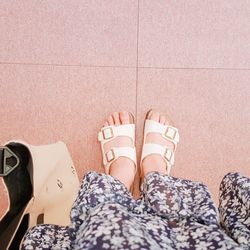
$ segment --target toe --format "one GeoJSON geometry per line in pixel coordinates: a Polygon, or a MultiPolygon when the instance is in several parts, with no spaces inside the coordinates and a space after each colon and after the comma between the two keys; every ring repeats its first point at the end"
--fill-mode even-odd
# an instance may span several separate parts
{"type": "Polygon", "coordinates": [[[103,126],[104,127],[110,126],[108,125],[110,124],[106,121],[103,126]]]}
{"type": "Polygon", "coordinates": [[[116,126],[119,125],[120,125],[120,121],[119,114],[118,112],[114,112],[113,115],[114,122],[116,126]]]}
{"type": "Polygon", "coordinates": [[[114,123],[113,116],[109,116],[108,119],[108,123],[110,126],[114,125],[114,123]]]}
{"type": "Polygon", "coordinates": [[[129,124],[130,122],[130,116],[129,112],[125,111],[121,111],[123,112],[119,112],[120,119],[122,124],[129,124]]]}
{"type": "Polygon", "coordinates": [[[160,120],[158,121],[162,124],[165,124],[166,120],[165,116],[161,114],[160,116],[160,120]]]}
{"type": "Polygon", "coordinates": [[[158,122],[160,121],[160,113],[157,111],[153,111],[150,116],[150,119],[155,121],[158,122]]]}

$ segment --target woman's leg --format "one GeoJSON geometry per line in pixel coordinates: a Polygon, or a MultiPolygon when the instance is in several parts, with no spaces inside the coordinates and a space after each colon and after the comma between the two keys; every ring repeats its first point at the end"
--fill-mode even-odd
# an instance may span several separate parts
{"type": "MultiPolygon", "coordinates": [[[[160,173],[167,174],[166,163],[163,158],[162,156],[155,154],[151,154],[143,159],[141,169],[141,175],[142,181],[147,174],[148,173],[156,171],[160,173]]],[[[149,133],[146,138],[146,143],[150,143],[157,144],[168,147],[172,152],[174,149],[174,144],[168,140],[162,137],[162,135],[158,133],[149,133]]],[[[163,114],[159,113],[161,112],[151,110],[151,111],[148,115],[147,119],[149,119],[160,123],[164,125],[171,125],[173,124],[168,117],[167,117],[163,114]]]]}
{"type": "Polygon", "coordinates": [[[189,180],[184,180],[169,176],[156,172],[149,172],[145,177],[143,182],[141,186],[142,192],[142,196],[149,207],[156,213],[161,216],[169,218],[173,217],[179,219],[192,217],[204,224],[208,224],[213,223],[218,224],[218,214],[216,206],[212,199],[211,195],[206,186],[201,183],[193,182],[189,180]]]}
{"type": "Polygon", "coordinates": [[[90,172],[85,175],[80,188],[77,198],[74,203],[71,212],[71,217],[73,228],[78,231],[79,226],[84,222],[86,222],[87,218],[92,211],[98,206],[104,204],[117,204],[124,207],[125,209],[129,209],[134,206],[135,202],[125,185],[110,175],[102,174],[95,172],[90,172]]]}
{"type": "MultiPolygon", "coordinates": [[[[129,235],[131,235],[130,228],[133,224],[131,220],[133,219],[129,212],[135,207],[136,203],[132,196],[128,191],[133,183],[135,172],[135,165],[133,161],[125,157],[120,157],[111,164],[109,174],[99,174],[95,172],[90,172],[85,176],[78,195],[71,212],[71,217],[76,239],[75,239],[73,247],[77,249],[101,249],[108,245],[108,249],[113,245],[119,243],[123,247],[127,249],[131,244],[129,235]]],[[[129,112],[124,111],[122,112],[116,112],[109,116],[103,126],[118,126],[122,124],[126,124],[133,123],[129,112]]],[[[128,137],[118,137],[104,144],[104,151],[107,152],[113,147],[133,147],[133,141],[128,137]]]]}
{"type": "Polygon", "coordinates": [[[228,173],[223,179],[220,186],[220,198],[219,209],[221,220],[221,225],[225,230],[227,234],[240,244],[247,246],[249,246],[250,242],[250,179],[241,175],[238,173],[228,173]]]}
{"type": "Polygon", "coordinates": [[[188,180],[183,180],[155,172],[152,172],[147,174],[142,185],[142,198],[153,213],[162,218],[167,225],[165,230],[172,241],[171,245],[178,249],[182,249],[185,245],[186,249],[195,249],[200,247],[202,249],[242,249],[241,245],[237,244],[234,240],[226,235],[220,227],[219,222],[217,209],[206,186],[200,183],[196,183],[188,180]]]}
{"type": "MultiPolygon", "coordinates": [[[[115,161],[113,162],[110,168],[110,172],[109,174],[120,181],[126,186],[129,191],[132,184],[133,184],[135,172],[135,165],[131,159],[124,157],[120,157],[115,161]]],[[[115,112],[107,118],[107,119],[104,123],[103,127],[112,126],[117,126],[121,125],[130,124],[134,122],[129,112],[125,111],[120,111],[122,112],[115,112]]],[[[105,143],[104,148],[105,152],[107,152],[113,147],[134,147],[132,139],[128,137],[123,136],[125,137],[118,137],[113,140],[109,142],[105,143]]]]}
{"type": "MultiPolygon", "coordinates": [[[[132,160],[124,157],[120,157],[115,161],[111,164],[110,169],[109,175],[103,174],[99,174],[92,172],[88,173],[84,178],[77,198],[73,206],[71,213],[72,221],[75,226],[82,223],[85,218],[88,214],[89,209],[94,207],[100,204],[110,202],[116,202],[122,205],[126,206],[130,204],[133,200],[131,195],[128,191],[133,183],[134,177],[134,172],[135,166],[132,160]]],[[[115,112],[107,118],[102,127],[113,126],[118,126],[122,124],[128,124],[133,122],[130,118],[130,113],[126,111],[120,112],[115,112]]],[[[105,144],[104,147],[105,152],[109,151],[113,147],[125,147],[133,146],[133,143],[130,138],[126,137],[118,137],[113,140],[105,144]]]]}
{"type": "MultiPolygon", "coordinates": [[[[152,213],[162,218],[166,225],[165,232],[171,241],[170,245],[177,249],[192,249],[196,248],[213,249],[237,249],[237,244],[222,231],[219,225],[218,211],[206,186],[201,183],[195,183],[191,181],[178,179],[167,175],[166,164],[161,156],[152,154],[146,157],[142,163],[141,170],[143,181],[141,186],[142,194],[141,192],[142,199],[152,211],[152,213]]],[[[157,134],[152,133],[147,136],[146,141],[166,146],[172,149],[173,145],[157,134]]],[[[169,125],[167,118],[158,112],[152,112],[149,118],[163,124],[169,125]]]]}
{"type": "MultiPolygon", "coordinates": [[[[186,180],[181,180],[167,176],[167,166],[162,156],[155,154],[147,156],[142,162],[141,171],[141,176],[144,181],[142,186],[143,190],[142,194],[144,197],[146,202],[157,212],[163,214],[170,214],[173,212],[177,213],[181,216],[184,216],[196,214],[197,216],[204,215],[204,211],[209,210],[210,212],[207,216],[215,222],[218,222],[217,210],[206,187],[202,184],[193,182],[186,180]]],[[[156,133],[149,133],[146,138],[146,143],[152,143],[159,144],[163,146],[166,146],[173,151],[174,144],[161,136],[163,135],[156,133]]],[[[158,122],[164,125],[172,125],[172,123],[167,116],[157,111],[151,111],[148,116],[148,119],[158,122]]],[[[201,217],[205,220],[204,216],[201,217]]]]}
{"type": "Polygon", "coordinates": [[[78,197],[74,204],[71,212],[71,216],[75,238],[73,242],[72,249],[148,249],[147,247],[150,243],[153,247],[155,243],[154,241],[148,243],[148,238],[143,230],[140,223],[134,214],[134,210],[137,205],[136,202],[123,184],[118,180],[109,175],[103,174],[99,174],[95,172],[89,172],[84,178],[78,197]]]}

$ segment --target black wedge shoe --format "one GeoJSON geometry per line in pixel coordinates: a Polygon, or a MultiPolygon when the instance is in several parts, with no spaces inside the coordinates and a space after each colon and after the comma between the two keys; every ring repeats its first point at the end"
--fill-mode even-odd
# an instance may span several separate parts
{"type": "Polygon", "coordinates": [[[71,158],[66,145],[62,142],[48,145],[36,146],[31,145],[24,142],[14,141],[9,143],[5,146],[0,148],[0,176],[2,176],[9,195],[9,209],[0,221],[0,250],[17,250],[22,244],[23,238],[28,229],[39,224],[55,224],[63,226],[70,225],[70,213],[71,207],[77,195],[79,187],[79,180],[71,158]]]}
{"type": "Polygon", "coordinates": [[[3,180],[6,187],[8,191],[9,197],[9,209],[0,222],[0,250],[9,249],[18,249],[21,241],[25,233],[28,228],[28,224],[27,217],[21,218],[24,211],[26,207],[32,196],[32,188],[31,179],[27,167],[29,162],[31,158],[30,154],[27,148],[20,144],[9,144],[0,148],[0,176],[3,176],[3,180]]]}

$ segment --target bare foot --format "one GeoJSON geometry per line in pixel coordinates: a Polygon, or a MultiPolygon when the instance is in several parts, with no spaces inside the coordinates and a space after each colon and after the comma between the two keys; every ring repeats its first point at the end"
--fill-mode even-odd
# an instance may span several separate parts
{"type": "MultiPolygon", "coordinates": [[[[157,154],[151,154],[144,158],[142,162],[141,171],[141,178],[144,178],[145,175],[150,172],[156,171],[165,174],[167,174],[167,167],[166,163],[162,157],[163,156],[161,156],[157,154]]],[[[146,143],[151,143],[158,144],[163,146],[167,146],[170,150],[174,150],[174,144],[171,142],[162,137],[160,134],[156,133],[149,133],[146,138],[146,143]]],[[[148,115],[147,119],[156,121],[164,125],[169,125],[173,126],[173,124],[169,117],[159,112],[160,111],[151,110],[148,115]]]]}
{"type": "MultiPolygon", "coordinates": [[[[132,184],[133,184],[135,173],[136,166],[132,160],[126,157],[120,157],[112,163],[110,167],[110,172],[109,174],[119,180],[130,190],[132,184]]],[[[123,111],[119,112],[115,112],[111,115],[108,118],[104,124],[104,127],[113,125],[117,126],[125,124],[132,124],[134,123],[132,115],[128,112],[126,111],[123,111]]],[[[131,138],[123,136],[120,136],[109,142],[105,143],[104,147],[104,151],[107,152],[113,147],[131,147],[135,146],[131,138]]]]}

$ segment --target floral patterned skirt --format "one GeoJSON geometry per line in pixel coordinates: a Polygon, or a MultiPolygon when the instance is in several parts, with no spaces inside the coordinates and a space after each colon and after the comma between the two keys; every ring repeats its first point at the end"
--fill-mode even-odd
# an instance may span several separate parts
{"type": "Polygon", "coordinates": [[[90,172],[85,175],[76,200],[73,205],[71,212],[71,227],[62,227],[55,225],[39,225],[29,230],[24,239],[21,249],[142,249],[249,249],[250,241],[250,179],[237,173],[230,173],[223,178],[220,188],[220,202],[219,211],[216,207],[206,186],[200,183],[180,179],[153,172],[146,175],[141,187],[141,196],[139,200],[134,199],[122,183],[111,176],[94,172],[90,172]]]}

